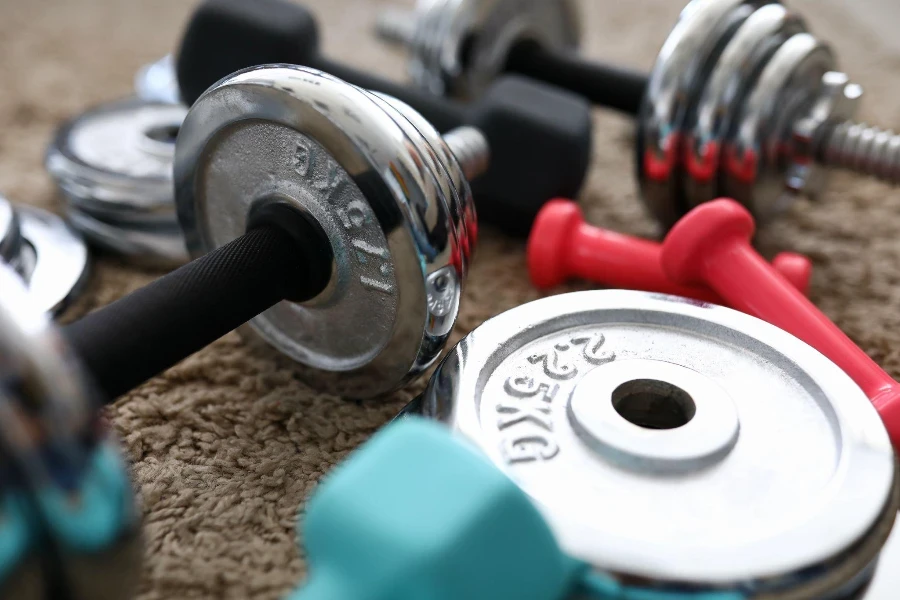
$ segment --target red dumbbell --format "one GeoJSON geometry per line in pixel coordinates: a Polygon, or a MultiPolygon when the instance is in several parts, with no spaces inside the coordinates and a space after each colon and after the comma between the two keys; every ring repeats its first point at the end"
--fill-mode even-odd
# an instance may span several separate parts
{"type": "MultiPolygon", "coordinates": [[[[545,289],[558,285],[570,277],[577,277],[615,287],[672,294],[722,304],[722,298],[704,286],[676,284],[666,276],[660,264],[660,243],[621,234],[587,224],[578,205],[570,200],[556,199],[547,203],[539,213],[532,227],[527,250],[529,270],[532,282],[538,288],[545,289]]],[[[773,266],[803,293],[807,293],[812,266],[805,256],[792,253],[781,253],[773,260],[773,266]]]]}
{"type": "Polygon", "coordinates": [[[774,324],[808,343],[841,367],[866,393],[883,419],[894,446],[900,448],[900,384],[893,379],[816,307],[758,254],[749,243],[756,227],[751,214],[737,202],[726,198],[700,205],[682,218],[670,232],[663,243],[661,261],[665,273],[672,279],[684,285],[705,285],[714,290],[736,308],[774,324]]]}

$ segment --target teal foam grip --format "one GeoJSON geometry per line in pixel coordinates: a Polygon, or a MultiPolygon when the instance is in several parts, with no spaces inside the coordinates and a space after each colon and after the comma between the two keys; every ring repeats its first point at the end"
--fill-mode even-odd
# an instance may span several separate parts
{"type": "Polygon", "coordinates": [[[52,488],[42,489],[37,493],[37,502],[51,535],[64,549],[88,553],[101,551],[111,546],[125,532],[133,527],[136,518],[128,473],[117,451],[112,444],[106,443],[97,446],[78,488],[79,497],[75,501],[64,491],[52,488]]]}
{"type": "Polygon", "coordinates": [[[0,512],[0,582],[5,581],[31,551],[35,543],[35,536],[33,528],[33,517],[29,514],[27,500],[22,496],[13,492],[7,492],[0,501],[2,508],[0,512]]]}
{"type": "Polygon", "coordinates": [[[562,553],[549,527],[526,495],[487,459],[439,425],[412,417],[388,425],[326,478],[308,504],[307,516],[302,526],[311,574],[307,585],[291,595],[292,600],[518,600],[557,600],[565,597],[586,571],[586,566],[562,553]]]}

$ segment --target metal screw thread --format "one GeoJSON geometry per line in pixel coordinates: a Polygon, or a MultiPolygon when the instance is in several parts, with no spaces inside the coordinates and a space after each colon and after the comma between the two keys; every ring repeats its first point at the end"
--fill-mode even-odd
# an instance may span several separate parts
{"type": "Polygon", "coordinates": [[[876,177],[891,184],[900,184],[900,136],[891,131],[884,130],[864,124],[846,121],[833,127],[824,140],[824,152],[821,158],[826,165],[845,168],[876,177]]]}
{"type": "Polygon", "coordinates": [[[383,39],[390,42],[403,45],[411,45],[415,35],[416,21],[414,14],[410,11],[396,8],[389,8],[380,12],[377,18],[375,29],[378,36],[383,39]]]}
{"type": "Polygon", "coordinates": [[[467,180],[471,181],[476,177],[484,173],[488,168],[490,157],[489,145],[484,135],[477,128],[466,126],[453,129],[443,135],[443,139],[459,163],[467,180]]]}

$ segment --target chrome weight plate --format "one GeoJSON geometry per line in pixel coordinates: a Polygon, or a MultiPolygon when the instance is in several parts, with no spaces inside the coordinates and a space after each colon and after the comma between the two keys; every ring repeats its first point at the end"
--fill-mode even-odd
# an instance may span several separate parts
{"type": "Polygon", "coordinates": [[[463,339],[439,366],[421,400],[420,413],[441,420],[475,445],[527,492],[547,518],[565,551],[595,567],[589,580],[663,590],[731,592],[742,598],[828,597],[874,561],[897,511],[893,452],[884,427],[866,396],[840,369],[811,347],[773,326],[733,310],[674,297],[626,291],[593,291],[555,296],[523,305],[486,322],[463,339]]]}
{"type": "Polygon", "coordinates": [[[130,226],[123,224],[111,224],[70,206],[66,210],[66,217],[71,227],[81,233],[96,246],[124,257],[131,263],[143,266],[157,268],[174,268],[188,262],[190,258],[185,245],[184,238],[180,227],[166,225],[141,227],[136,225],[130,226]]]}
{"type": "Polygon", "coordinates": [[[32,303],[41,311],[58,314],[65,310],[84,287],[89,269],[89,256],[87,247],[82,238],[59,217],[38,208],[14,205],[0,195],[0,262],[9,266],[21,277],[28,287],[32,303]]]}
{"type": "Polygon", "coordinates": [[[685,124],[685,131],[689,132],[685,141],[684,182],[687,205],[692,207],[719,197],[720,162],[724,153],[726,164],[734,157],[734,147],[726,145],[726,139],[738,116],[735,107],[740,105],[770,57],[788,38],[803,31],[804,25],[801,19],[781,4],[770,4],[760,8],[748,17],[730,39],[709,76],[695,110],[691,112],[685,124]]]}
{"type": "Polygon", "coordinates": [[[575,2],[571,0],[421,0],[416,8],[416,24],[410,45],[411,57],[408,72],[415,83],[437,94],[468,98],[480,96],[494,79],[502,73],[511,49],[516,42],[531,39],[548,48],[566,50],[577,47],[580,36],[578,12],[575,2]]]}
{"type": "Polygon", "coordinates": [[[126,469],[111,440],[106,439],[98,422],[101,402],[59,333],[37,307],[20,277],[8,267],[0,266],[0,436],[3,452],[4,484],[31,507],[25,512],[40,531],[35,536],[41,543],[40,552],[54,556],[40,564],[59,566],[43,580],[63,578],[66,596],[75,600],[128,598],[135,592],[140,572],[141,545],[137,532],[139,519],[126,469]]]}
{"type": "Polygon", "coordinates": [[[153,63],[146,65],[139,70],[135,77],[135,92],[138,97],[148,101],[176,104],[180,103],[180,96],[173,55],[167,55],[153,63]]]}
{"type": "Polygon", "coordinates": [[[15,208],[19,216],[23,246],[21,251],[19,265],[28,287],[31,300],[40,310],[58,314],[65,310],[83,289],[89,270],[89,252],[84,240],[58,216],[43,210],[26,206],[19,206],[15,208]]]}
{"type": "Polygon", "coordinates": [[[817,97],[809,91],[819,89],[824,76],[835,68],[835,58],[827,46],[808,33],[797,33],[784,42],[772,56],[751,89],[739,112],[735,116],[736,128],[725,144],[725,155],[734,158],[723,168],[723,183],[720,195],[737,199],[762,221],[779,212],[796,197],[788,188],[787,170],[794,161],[791,153],[794,125],[802,114],[808,113],[817,97]]]}
{"type": "Polygon", "coordinates": [[[173,196],[172,171],[175,139],[187,109],[181,106],[135,99],[129,99],[99,106],[68,122],[60,128],[47,153],[45,164],[70,204],[97,217],[114,223],[145,224],[176,224],[173,196]]]}
{"type": "MultiPolygon", "coordinates": [[[[427,158],[422,152],[438,134],[430,128],[423,133],[411,125],[398,106],[316,70],[298,67],[272,66],[251,69],[231,76],[207,92],[192,106],[179,135],[174,164],[178,213],[192,255],[201,255],[243,234],[250,214],[271,203],[286,203],[317,221],[331,242],[334,259],[331,282],[319,296],[302,304],[283,302],[252,321],[250,327],[275,348],[298,362],[312,385],[347,396],[366,397],[385,393],[426,368],[437,356],[456,317],[459,294],[467,271],[459,242],[468,227],[449,207],[472,205],[468,186],[458,190],[446,185],[447,171],[454,171],[451,181],[465,181],[456,159],[441,165],[445,171],[436,171],[432,158],[441,155],[432,147],[427,158]]],[[[472,214],[471,207],[459,211],[459,215],[472,214]]]]}

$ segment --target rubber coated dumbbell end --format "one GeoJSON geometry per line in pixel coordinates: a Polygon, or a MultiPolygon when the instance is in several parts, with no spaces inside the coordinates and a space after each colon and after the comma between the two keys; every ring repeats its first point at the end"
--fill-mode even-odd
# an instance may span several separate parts
{"type": "Polygon", "coordinates": [[[410,416],[389,425],[327,477],[309,503],[303,530],[311,571],[309,583],[293,595],[291,600],[415,600],[427,597],[432,600],[497,600],[512,599],[555,600],[563,597],[585,566],[563,554],[539,512],[520,488],[473,449],[439,425],[410,416]]]}
{"type": "Polygon", "coordinates": [[[705,259],[713,254],[716,247],[737,239],[745,241],[751,240],[755,232],[755,222],[750,212],[741,205],[731,199],[720,199],[701,205],[691,211],[690,217],[679,220],[666,237],[665,243],[667,250],[662,257],[664,269],[674,279],[683,283],[705,284],[703,273],[705,259]]]}

